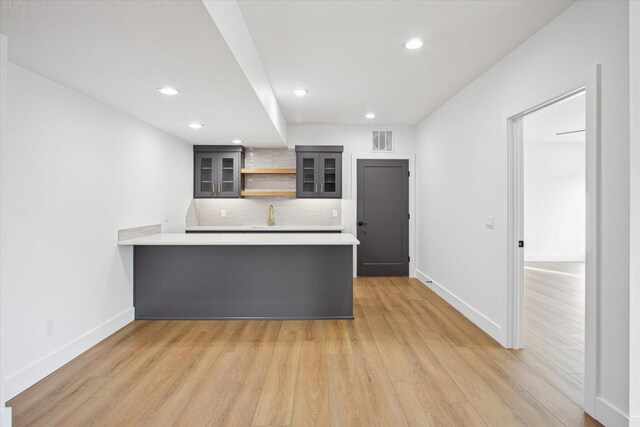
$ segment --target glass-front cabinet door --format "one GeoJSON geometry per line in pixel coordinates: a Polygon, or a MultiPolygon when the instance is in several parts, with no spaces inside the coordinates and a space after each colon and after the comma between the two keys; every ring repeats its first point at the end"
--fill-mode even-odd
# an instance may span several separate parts
{"type": "Polygon", "coordinates": [[[297,157],[297,197],[302,197],[307,198],[314,197],[318,197],[319,185],[318,154],[308,153],[310,154],[299,154],[297,157]]]}
{"type": "Polygon", "coordinates": [[[319,197],[332,198],[340,198],[342,182],[341,176],[342,166],[341,168],[342,153],[323,153],[318,155],[318,164],[319,168],[318,175],[320,185],[318,191],[319,197]]]}
{"type": "Polygon", "coordinates": [[[207,198],[216,197],[216,176],[216,153],[196,153],[195,164],[195,172],[194,197],[199,198],[207,198]]]}
{"type": "Polygon", "coordinates": [[[240,197],[240,184],[241,180],[240,173],[240,153],[217,153],[217,189],[216,196],[229,198],[232,197],[240,197]]]}

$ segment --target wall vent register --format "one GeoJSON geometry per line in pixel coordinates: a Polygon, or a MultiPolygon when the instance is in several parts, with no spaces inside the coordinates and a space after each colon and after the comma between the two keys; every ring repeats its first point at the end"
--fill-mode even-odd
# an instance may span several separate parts
{"type": "Polygon", "coordinates": [[[392,131],[372,131],[372,152],[393,152],[392,131]]]}

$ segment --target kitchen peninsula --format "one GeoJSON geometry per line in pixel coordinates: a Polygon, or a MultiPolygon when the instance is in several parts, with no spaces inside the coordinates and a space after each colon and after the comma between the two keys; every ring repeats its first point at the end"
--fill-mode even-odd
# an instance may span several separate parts
{"type": "Polygon", "coordinates": [[[353,319],[353,246],[360,242],[350,233],[271,233],[161,233],[120,241],[119,246],[134,246],[134,302],[137,319],[353,319]]]}

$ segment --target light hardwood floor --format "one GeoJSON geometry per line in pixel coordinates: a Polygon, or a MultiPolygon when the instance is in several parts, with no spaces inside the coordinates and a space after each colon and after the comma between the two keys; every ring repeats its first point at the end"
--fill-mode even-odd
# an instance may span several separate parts
{"type": "Polygon", "coordinates": [[[527,262],[525,270],[524,348],[523,352],[532,362],[540,365],[539,374],[582,407],[584,396],[584,345],[585,297],[584,262],[527,262]]]}
{"type": "Polygon", "coordinates": [[[523,352],[504,349],[415,279],[402,278],[355,279],[355,321],[136,321],[10,401],[16,426],[58,425],[151,426],[185,425],[272,426],[402,426],[406,425],[491,426],[512,426],[597,425],[576,404],[540,374],[537,363],[523,352]]]}

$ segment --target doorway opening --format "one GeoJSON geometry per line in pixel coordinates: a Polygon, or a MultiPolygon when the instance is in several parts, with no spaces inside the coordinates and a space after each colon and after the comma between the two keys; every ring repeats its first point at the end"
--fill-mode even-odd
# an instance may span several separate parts
{"type": "MultiPolygon", "coordinates": [[[[508,156],[508,248],[507,252],[508,278],[507,348],[526,349],[517,353],[527,358],[532,352],[527,353],[524,337],[526,331],[532,336],[537,332],[525,324],[525,316],[543,323],[541,314],[569,312],[566,303],[554,311],[545,309],[542,313],[529,303],[532,315],[525,314],[525,271],[532,287],[542,276],[555,278],[548,281],[563,282],[566,288],[575,290],[566,292],[584,305],[584,320],[580,322],[581,314],[575,312],[576,308],[571,306],[573,323],[582,323],[583,327],[568,328],[562,319],[546,321],[547,330],[553,331],[556,339],[559,330],[567,332],[566,341],[571,334],[584,336],[583,364],[564,365],[566,374],[575,379],[564,384],[575,384],[582,379],[581,375],[577,367],[584,366],[584,385],[582,394],[579,386],[571,392],[565,386],[565,394],[581,405],[585,412],[596,418],[596,393],[598,385],[598,304],[600,261],[600,157],[599,153],[600,137],[600,65],[594,65],[528,97],[510,106],[503,116],[507,124],[508,156]],[[579,101],[581,96],[584,101],[584,127],[580,129],[557,129],[553,136],[561,137],[564,132],[584,133],[584,193],[579,197],[584,197],[584,267],[577,260],[572,266],[554,264],[536,265],[532,255],[536,242],[532,241],[529,249],[525,236],[525,120],[534,119],[534,113],[556,104],[559,109],[564,102],[579,101]],[[525,255],[529,255],[528,264],[525,269],[525,255]],[[583,282],[582,293],[576,290],[583,282]],[[574,280],[573,284],[566,284],[569,279],[574,280]]],[[[538,300],[558,304],[559,285],[547,287],[549,295],[543,298],[538,290],[531,289],[530,296],[538,296],[538,300]]],[[[538,359],[531,357],[528,362],[536,365],[535,370],[560,373],[550,364],[546,366],[538,359]]],[[[559,350],[564,350],[579,359],[579,344],[573,348],[547,350],[547,354],[559,350]]],[[[545,161],[545,168],[556,161],[556,157],[545,161]]],[[[565,262],[571,262],[568,255],[577,255],[566,250],[565,262]]],[[[547,334],[545,343],[554,337],[547,334]]],[[[571,223],[572,228],[577,224],[571,223]]]]}
{"type": "Polygon", "coordinates": [[[582,407],[584,399],[585,274],[585,220],[586,194],[585,153],[585,92],[581,91],[523,116],[522,121],[523,140],[524,272],[523,341],[522,361],[538,371],[550,383],[582,407]]]}

